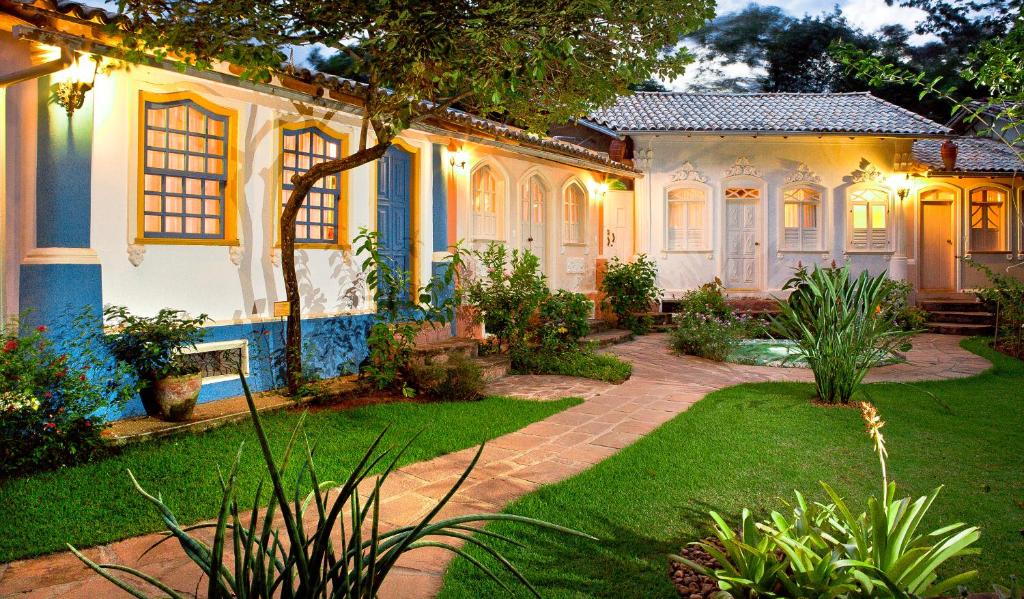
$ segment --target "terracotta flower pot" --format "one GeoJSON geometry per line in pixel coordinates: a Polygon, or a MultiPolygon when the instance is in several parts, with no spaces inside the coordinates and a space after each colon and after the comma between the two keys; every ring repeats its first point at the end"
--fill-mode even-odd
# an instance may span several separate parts
{"type": "Polygon", "coordinates": [[[202,385],[202,377],[200,373],[190,375],[172,376],[161,379],[151,380],[147,386],[140,391],[140,396],[147,414],[163,420],[175,422],[185,421],[189,419],[196,404],[202,385]]]}
{"type": "Polygon", "coordinates": [[[944,167],[945,170],[950,171],[955,170],[958,151],[958,147],[954,141],[946,139],[940,146],[940,152],[944,167]]]}

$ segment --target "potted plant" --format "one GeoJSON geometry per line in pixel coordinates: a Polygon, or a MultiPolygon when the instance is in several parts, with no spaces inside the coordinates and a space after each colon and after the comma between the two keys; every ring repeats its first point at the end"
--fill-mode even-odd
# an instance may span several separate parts
{"type": "Polygon", "coordinates": [[[209,319],[205,313],[193,318],[182,310],[162,309],[154,317],[143,317],[132,314],[124,306],[110,306],[103,313],[113,329],[107,338],[112,353],[133,368],[139,377],[139,394],[148,415],[170,421],[184,421],[190,418],[201,388],[202,378],[198,363],[187,360],[181,351],[186,348],[194,348],[204,337],[202,326],[209,319]]]}

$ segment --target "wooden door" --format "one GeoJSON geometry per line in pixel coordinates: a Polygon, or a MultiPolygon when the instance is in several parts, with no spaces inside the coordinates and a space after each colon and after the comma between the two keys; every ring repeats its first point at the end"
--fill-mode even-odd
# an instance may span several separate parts
{"type": "Polygon", "coordinates": [[[758,257],[760,253],[759,222],[758,216],[759,202],[755,199],[731,199],[726,201],[726,248],[724,282],[726,288],[740,290],[759,290],[758,271],[758,257]]]}
{"type": "Polygon", "coordinates": [[[617,257],[624,261],[631,260],[633,253],[633,191],[609,191],[604,199],[603,205],[605,230],[602,232],[605,258],[617,257]]]}
{"type": "Polygon", "coordinates": [[[953,291],[955,287],[954,265],[955,261],[955,250],[953,224],[953,202],[921,202],[921,236],[920,289],[932,291],[953,291]]]}
{"type": "Polygon", "coordinates": [[[412,208],[413,162],[414,158],[411,153],[397,146],[391,146],[378,162],[377,185],[377,229],[380,235],[380,254],[394,268],[411,274],[412,264],[412,208]]]}
{"type": "Polygon", "coordinates": [[[520,205],[520,223],[522,248],[529,250],[538,257],[542,272],[546,272],[545,248],[546,244],[546,227],[545,229],[548,191],[543,181],[536,175],[530,178],[523,189],[520,205]]]}

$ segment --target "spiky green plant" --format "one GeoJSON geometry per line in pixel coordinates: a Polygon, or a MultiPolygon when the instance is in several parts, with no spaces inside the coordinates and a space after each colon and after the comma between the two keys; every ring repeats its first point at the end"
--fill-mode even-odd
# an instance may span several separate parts
{"type": "Polygon", "coordinates": [[[884,294],[885,272],[873,277],[865,271],[853,278],[848,266],[828,268],[815,267],[809,272],[803,268],[782,287],[792,291],[788,299],[779,303],[780,312],[773,322],[773,331],[796,342],[795,358],[803,358],[812,370],[819,399],[827,403],[848,403],[869,369],[888,359],[897,352],[909,350],[909,337],[915,331],[904,331],[895,320],[895,316],[880,309],[884,294]]]}
{"type": "MultiPolygon", "coordinates": [[[[555,524],[511,514],[474,514],[433,521],[460,488],[480,458],[483,444],[456,483],[428,514],[415,524],[381,531],[381,488],[413,440],[398,449],[380,449],[386,430],[376,438],[343,484],[318,479],[314,463],[315,449],[304,433],[301,419],[293,432],[279,464],[274,458],[244,376],[243,387],[267,470],[272,496],[261,513],[264,480],[258,484],[249,514],[242,513],[236,489],[237,456],[226,479],[222,477],[223,498],[216,522],[183,527],[160,498],[144,490],[129,471],[135,489],[154,505],[170,531],[165,539],[176,539],[188,557],[200,567],[208,581],[205,596],[210,598],[283,599],[369,599],[374,597],[402,554],[419,548],[436,547],[460,555],[511,592],[490,568],[458,547],[462,542],[480,547],[537,597],[537,590],[492,544],[497,541],[519,544],[509,538],[472,526],[499,520],[516,522],[594,540],[591,536],[555,524]],[[287,493],[281,475],[298,446],[304,460],[290,497],[287,493]],[[194,536],[193,531],[214,529],[212,547],[194,536]],[[369,474],[381,465],[382,472],[374,481],[369,474]],[[359,489],[369,488],[369,495],[362,497],[359,489]],[[306,482],[312,490],[303,494],[306,482]]],[[[146,593],[117,574],[125,574],[151,585],[173,599],[183,596],[151,575],[119,564],[97,564],[68,544],[73,554],[102,576],[134,597],[145,598],[146,593]]]]}

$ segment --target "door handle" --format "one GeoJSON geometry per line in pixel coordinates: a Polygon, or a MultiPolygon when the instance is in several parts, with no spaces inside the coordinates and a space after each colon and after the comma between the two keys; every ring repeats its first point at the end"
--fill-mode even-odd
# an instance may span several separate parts
{"type": "Polygon", "coordinates": [[[952,244],[951,240],[948,240],[947,238],[946,242],[947,244],[952,245],[952,244]]]}
{"type": "Polygon", "coordinates": [[[755,242],[754,244],[755,246],[759,246],[760,244],[759,242],[755,242]]]}
{"type": "Polygon", "coordinates": [[[533,241],[533,237],[531,236],[532,237],[528,237],[527,241],[532,243],[533,241]]]}

